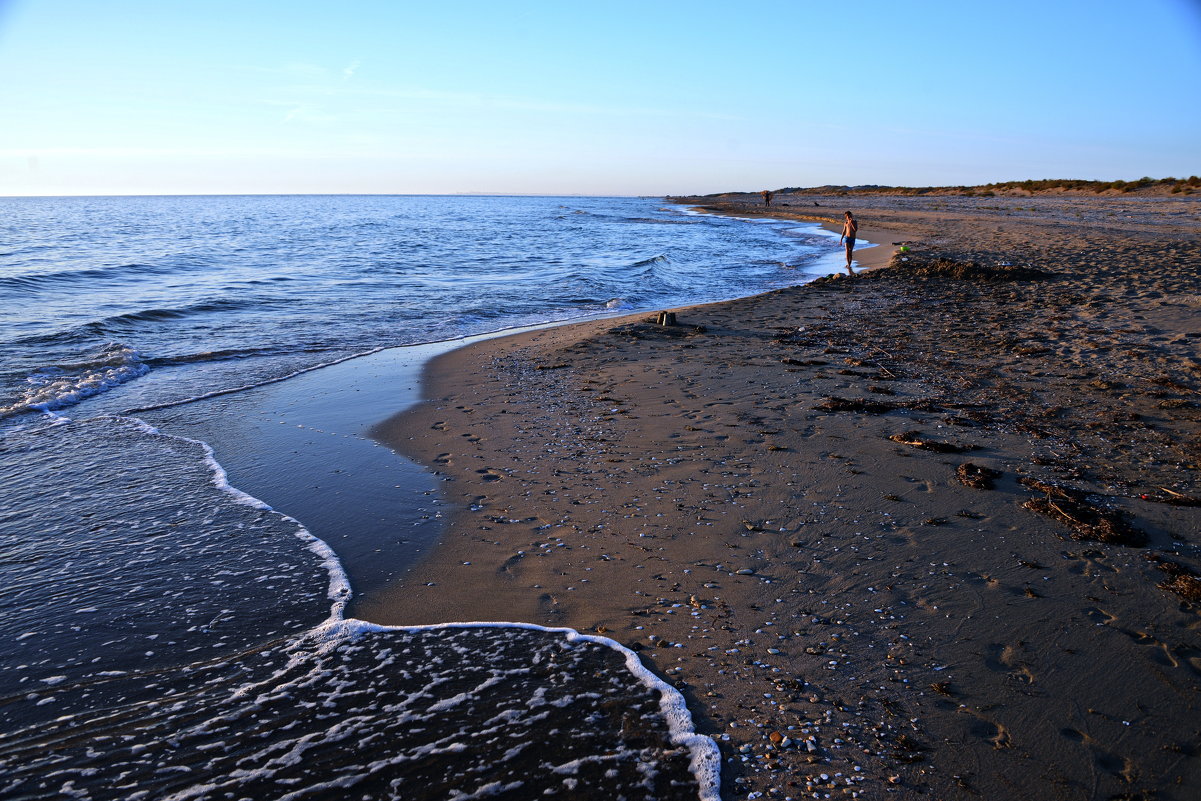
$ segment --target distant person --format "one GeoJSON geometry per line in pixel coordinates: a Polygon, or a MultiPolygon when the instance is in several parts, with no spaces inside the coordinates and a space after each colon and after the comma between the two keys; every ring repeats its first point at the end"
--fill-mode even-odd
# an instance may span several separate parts
{"type": "Polygon", "coordinates": [[[760,193],[763,197],[765,206],[770,206],[774,193],[769,190],[764,190],[760,193]]]}
{"type": "Polygon", "coordinates": [[[846,264],[846,268],[849,275],[854,275],[851,265],[852,263],[852,253],[856,239],[858,226],[855,218],[851,211],[846,211],[844,215],[844,223],[840,240],[841,245],[845,240],[846,264]]]}

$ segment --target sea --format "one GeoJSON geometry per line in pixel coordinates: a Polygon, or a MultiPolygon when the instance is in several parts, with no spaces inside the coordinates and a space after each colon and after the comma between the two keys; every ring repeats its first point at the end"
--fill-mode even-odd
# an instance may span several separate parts
{"type": "Polygon", "coordinates": [[[420,627],[384,627],[353,615],[356,595],[403,581],[404,570],[436,545],[442,518],[437,475],[370,440],[369,427],[420,398],[420,365],[436,351],[508,330],[741,297],[805,282],[838,269],[837,238],[811,223],[713,216],[651,198],[427,196],[0,197],[0,797],[7,799],[474,799],[478,798],[717,799],[720,787],[719,754],[711,738],[696,733],[682,696],[619,644],[606,638],[512,621],[462,622],[420,627]]]}

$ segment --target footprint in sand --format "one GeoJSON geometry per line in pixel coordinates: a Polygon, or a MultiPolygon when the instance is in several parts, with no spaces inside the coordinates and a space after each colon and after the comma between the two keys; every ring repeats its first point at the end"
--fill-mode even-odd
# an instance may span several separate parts
{"type": "Polygon", "coordinates": [[[984,659],[985,666],[996,672],[1007,674],[1008,678],[1030,684],[1034,684],[1036,676],[1022,657],[1023,645],[1011,645],[993,644],[988,647],[988,652],[984,659]]]}
{"type": "Polygon", "coordinates": [[[1138,774],[1136,766],[1133,760],[1113,754],[1094,748],[1094,759],[1097,766],[1102,770],[1112,775],[1119,776],[1125,783],[1130,784],[1137,780],[1138,774]]]}
{"type": "Polygon", "coordinates": [[[1102,625],[1111,625],[1117,622],[1119,618],[1115,615],[1098,607],[1091,607],[1085,610],[1086,615],[1095,622],[1102,625]]]}
{"type": "Polygon", "coordinates": [[[540,615],[546,618],[553,618],[562,617],[564,611],[559,608],[557,599],[549,593],[542,593],[538,599],[538,608],[540,615]]]}
{"type": "Polygon", "coordinates": [[[490,468],[483,468],[476,471],[484,481],[495,481],[499,480],[504,476],[499,472],[490,468]]]}
{"type": "Polygon", "coordinates": [[[1089,577],[1100,576],[1120,572],[1117,568],[1105,563],[1106,555],[1099,551],[1093,550],[1088,550],[1083,552],[1068,554],[1072,559],[1069,569],[1072,573],[1089,577]]]}
{"type": "Polygon", "coordinates": [[[1012,738],[1006,726],[986,717],[976,710],[965,707],[958,710],[962,713],[970,715],[976,719],[969,726],[970,733],[989,742],[996,749],[1003,749],[1012,747],[1012,738]]]}
{"type": "Polygon", "coordinates": [[[1142,646],[1149,650],[1144,652],[1154,663],[1167,668],[1179,668],[1184,667],[1201,676],[1201,650],[1183,644],[1173,645],[1165,642],[1149,632],[1118,628],[1118,630],[1127,635],[1135,645],[1142,646]]]}
{"type": "Polygon", "coordinates": [[[440,453],[432,460],[435,464],[444,465],[449,465],[452,461],[450,453],[440,453]]]}
{"type": "Polygon", "coordinates": [[[1060,730],[1061,736],[1071,741],[1080,743],[1090,749],[1095,763],[1100,769],[1112,775],[1119,776],[1127,783],[1131,783],[1137,779],[1137,767],[1133,760],[1116,755],[1102,750],[1095,739],[1083,731],[1070,727],[1066,727],[1060,730]]]}
{"type": "Polygon", "coordinates": [[[1077,729],[1069,727],[1066,727],[1060,730],[1060,735],[1074,742],[1082,742],[1090,745],[1095,742],[1091,736],[1077,729]]]}

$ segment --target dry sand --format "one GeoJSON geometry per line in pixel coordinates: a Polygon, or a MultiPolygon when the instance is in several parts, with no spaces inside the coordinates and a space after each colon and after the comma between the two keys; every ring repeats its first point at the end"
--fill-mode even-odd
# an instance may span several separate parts
{"type": "MultiPolygon", "coordinates": [[[[428,366],[424,404],[381,425],[378,436],[440,472],[457,511],[440,547],[401,590],[362,601],[359,615],[385,624],[512,619],[603,633],[639,650],[646,664],[686,693],[699,729],[722,744],[725,797],[827,798],[1196,799],[1201,793],[1201,593],[1197,491],[1201,422],[1201,202],[1194,200],[856,198],[854,209],[868,239],[912,242],[913,251],[889,267],[731,302],[678,309],[678,327],[655,326],[641,316],[541,330],[452,352],[428,366]]],[[[845,199],[808,197],[774,214],[841,216],[845,199]]],[[[714,210],[744,214],[755,209],[731,201],[714,210]]]]}

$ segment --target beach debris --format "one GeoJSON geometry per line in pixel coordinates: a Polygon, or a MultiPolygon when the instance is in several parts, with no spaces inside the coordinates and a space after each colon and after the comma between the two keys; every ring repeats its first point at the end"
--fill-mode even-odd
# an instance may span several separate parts
{"type": "Polygon", "coordinates": [[[852,411],[873,414],[879,414],[889,412],[896,408],[896,404],[876,401],[870,401],[864,398],[849,399],[832,396],[825,399],[815,407],[816,410],[834,412],[852,411]]]}
{"type": "MultiPolygon", "coordinates": [[[[660,323],[658,315],[644,322],[626,324],[614,327],[608,331],[608,335],[638,339],[660,339],[665,336],[673,338],[684,338],[706,333],[707,329],[703,326],[692,326],[679,324],[673,316],[673,322],[669,324],[660,323]]],[[[667,314],[665,311],[659,314],[667,314]]]]}
{"type": "Polygon", "coordinates": [[[1005,262],[987,266],[971,260],[961,261],[944,257],[933,258],[923,257],[915,252],[904,258],[908,262],[903,269],[897,269],[894,274],[904,277],[933,278],[960,280],[998,281],[1039,280],[1050,278],[1051,274],[1035,268],[1016,266],[1005,262]]]}
{"type": "Polygon", "coordinates": [[[1150,555],[1148,558],[1155,562],[1158,569],[1168,574],[1168,578],[1156,585],[1162,589],[1176,594],[1186,601],[1193,604],[1201,604],[1201,579],[1196,572],[1187,566],[1156,555],[1150,555]]]}
{"type": "Polygon", "coordinates": [[[963,463],[956,468],[956,478],[965,486],[976,489],[989,490],[993,488],[995,479],[999,478],[1001,474],[999,471],[972,463],[963,463]]]}
{"type": "Polygon", "coordinates": [[[926,439],[919,431],[908,431],[902,433],[889,436],[889,440],[921,449],[941,453],[957,453],[971,450],[973,446],[962,446],[926,439]]]}
{"type": "Polygon", "coordinates": [[[1162,495],[1150,493],[1145,493],[1138,495],[1142,500],[1178,506],[1185,506],[1190,507],[1201,506],[1201,499],[1189,496],[1176,492],[1165,487],[1158,487],[1157,489],[1166,494],[1162,495]]]}
{"type": "Polygon", "coordinates": [[[1106,509],[1091,502],[1085,493],[1075,489],[1030,478],[1022,478],[1021,483],[1031,489],[1044,493],[1044,497],[1031,499],[1022,504],[1025,508],[1056,520],[1068,526],[1072,531],[1071,538],[1076,540],[1101,542],[1136,547],[1146,545],[1147,535],[1132,527],[1121,510],[1106,509]]]}
{"type": "Polygon", "coordinates": [[[892,752],[891,756],[895,761],[911,763],[923,761],[926,757],[922,752],[928,748],[905,733],[901,733],[897,738],[896,743],[897,749],[892,752]]]}
{"type": "Polygon", "coordinates": [[[663,311],[659,311],[656,317],[656,324],[662,326],[674,326],[677,324],[675,312],[663,311]]]}

